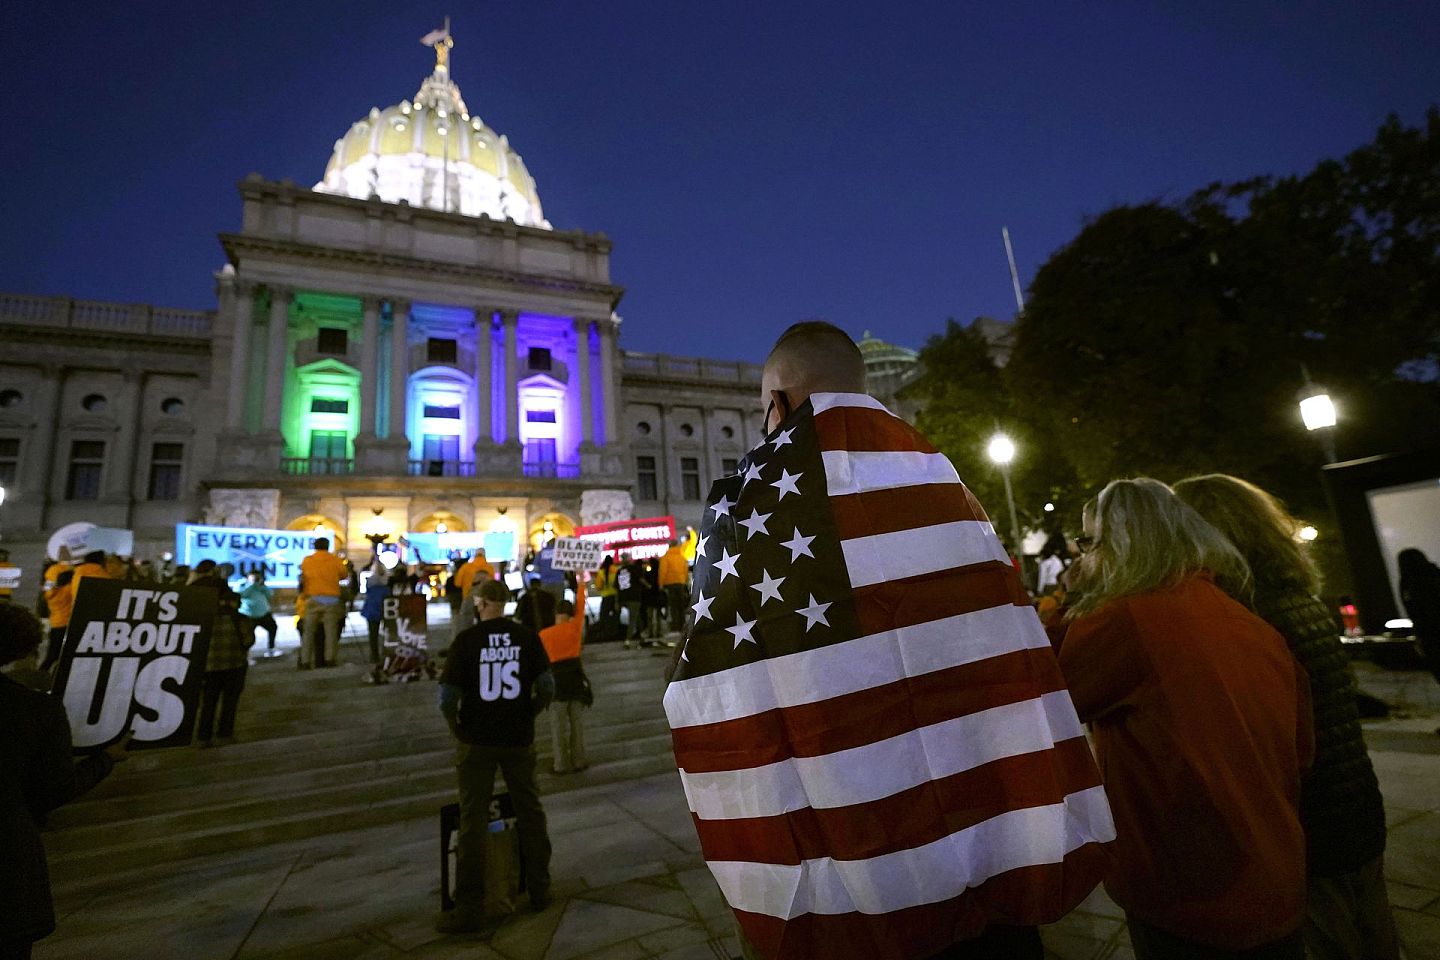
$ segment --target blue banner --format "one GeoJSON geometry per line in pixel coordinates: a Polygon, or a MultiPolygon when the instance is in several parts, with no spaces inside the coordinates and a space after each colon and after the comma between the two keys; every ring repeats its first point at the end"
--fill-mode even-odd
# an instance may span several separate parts
{"type": "Polygon", "coordinates": [[[177,563],[193,567],[204,559],[214,560],[217,564],[228,563],[235,567],[237,579],[257,570],[263,571],[268,585],[273,587],[292,588],[297,586],[301,560],[314,551],[315,539],[324,537],[334,539],[326,532],[241,528],[182,524],[177,527],[177,563]]]}

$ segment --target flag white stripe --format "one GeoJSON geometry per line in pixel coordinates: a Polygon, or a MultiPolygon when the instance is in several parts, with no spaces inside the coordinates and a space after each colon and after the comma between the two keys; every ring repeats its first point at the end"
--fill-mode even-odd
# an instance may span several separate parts
{"type": "Polygon", "coordinates": [[[992,761],[1050,749],[1055,743],[1082,735],[1083,731],[1067,692],[1058,690],[1033,699],[1008,704],[923,727],[870,744],[813,757],[795,757],[763,766],[716,772],[692,773],[682,770],[682,782],[691,811],[703,821],[776,816],[805,806],[818,809],[839,808],[880,800],[930,781],[952,776],[992,761]]]}
{"type": "Polygon", "coordinates": [[[1042,649],[1050,644],[1033,608],[1006,604],[878,633],[848,641],[741,665],[716,673],[674,681],[667,686],[663,701],[671,729],[729,721],[769,711],[824,700],[1025,649],[1042,649]]]}
{"type": "Polygon", "coordinates": [[[938,572],[987,561],[1009,562],[1009,558],[1000,544],[990,522],[969,520],[944,523],[900,531],[877,534],[842,541],[841,545],[850,581],[854,588],[938,572]]]}
{"type": "Polygon", "coordinates": [[[842,393],[823,393],[821,394],[812,394],[810,398],[814,414],[818,415],[823,412],[832,409],[846,407],[872,409],[895,416],[880,401],[866,394],[842,393]]]}
{"type": "Polygon", "coordinates": [[[711,861],[709,865],[728,903],[734,908],[788,920],[808,913],[830,915],[857,913],[876,915],[955,898],[998,874],[1021,867],[1062,863],[1066,855],[1089,842],[1110,842],[1116,835],[1103,788],[1098,786],[1068,794],[1061,803],[1009,811],[922,846],[857,861],[838,861],[831,858],[812,859],[795,866],[735,861],[711,861]]]}
{"type": "Polygon", "coordinates": [[[857,452],[845,451],[822,451],[828,495],[837,496],[924,484],[958,484],[960,480],[952,464],[943,454],[906,451],[857,452]]]}

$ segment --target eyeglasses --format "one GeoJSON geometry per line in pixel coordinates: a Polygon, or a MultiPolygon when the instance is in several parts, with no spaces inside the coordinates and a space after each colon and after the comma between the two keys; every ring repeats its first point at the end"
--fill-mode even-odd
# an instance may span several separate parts
{"type": "Polygon", "coordinates": [[[1075,544],[1082,553],[1088,553],[1097,545],[1098,541],[1094,536],[1086,535],[1082,535],[1075,538],[1075,544]]]}

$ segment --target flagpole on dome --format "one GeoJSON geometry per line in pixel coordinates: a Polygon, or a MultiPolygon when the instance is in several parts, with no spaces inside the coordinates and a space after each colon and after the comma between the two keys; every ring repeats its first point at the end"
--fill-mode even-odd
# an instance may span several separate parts
{"type": "MultiPolygon", "coordinates": [[[[436,57],[435,76],[449,82],[448,56],[450,50],[454,45],[450,30],[450,17],[447,15],[441,28],[431,31],[421,38],[421,43],[434,49],[436,57]]],[[[455,117],[443,116],[444,125],[441,131],[444,141],[442,193],[442,210],[449,212],[449,149],[451,129],[457,121],[455,117]]]]}

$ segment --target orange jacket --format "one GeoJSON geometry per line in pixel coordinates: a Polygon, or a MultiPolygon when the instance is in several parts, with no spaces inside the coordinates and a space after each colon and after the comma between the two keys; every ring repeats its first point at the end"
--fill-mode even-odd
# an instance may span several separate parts
{"type": "Polygon", "coordinates": [[[671,585],[687,585],[689,572],[688,565],[682,548],[678,546],[673,546],[660,558],[659,567],[659,584],[662,588],[671,585]]]}
{"type": "Polygon", "coordinates": [[[1114,864],[1105,886],[1117,904],[1143,922],[1214,947],[1240,952],[1287,935],[1301,926],[1306,902],[1306,848],[1298,813],[1300,775],[1313,756],[1313,723],[1307,678],[1277,631],[1224,593],[1206,576],[1194,576],[1172,587],[1123,598],[1069,624],[1060,641],[1059,661],[1080,719],[1090,723],[1115,823],[1114,864]]]}
{"type": "Polygon", "coordinates": [[[482,580],[494,578],[493,569],[485,558],[476,556],[467,561],[455,574],[455,581],[462,593],[468,595],[474,582],[479,576],[482,580]]]}

